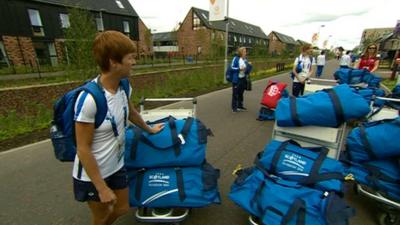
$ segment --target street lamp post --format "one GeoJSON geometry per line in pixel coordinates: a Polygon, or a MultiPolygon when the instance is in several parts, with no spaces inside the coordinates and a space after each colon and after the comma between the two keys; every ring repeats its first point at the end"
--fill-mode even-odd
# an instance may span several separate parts
{"type": "Polygon", "coordinates": [[[226,70],[227,72],[228,66],[228,49],[229,51],[228,44],[228,40],[229,34],[228,36],[229,30],[229,18],[228,20],[229,12],[229,0],[227,0],[226,12],[226,16],[225,20],[226,22],[225,43],[225,51],[224,68],[224,74],[223,83],[226,84],[227,82],[225,74],[226,70]]]}

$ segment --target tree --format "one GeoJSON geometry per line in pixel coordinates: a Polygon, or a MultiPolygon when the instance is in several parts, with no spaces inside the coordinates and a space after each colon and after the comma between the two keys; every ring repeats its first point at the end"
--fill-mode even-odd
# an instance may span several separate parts
{"type": "Polygon", "coordinates": [[[92,52],[92,48],[94,39],[97,32],[93,17],[92,17],[88,11],[77,8],[71,8],[68,10],[70,22],[70,27],[65,30],[66,45],[69,64],[67,68],[67,72],[80,73],[78,74],[84,78],[92,77],[96,70],[96,66],[92,52]]]}
{"type": "Polygon", "coordinates": [[[211,47],[209,53],[210,58],[215,59],[221,58],[224,57],[225,51],[225,47],[224,34],[221,32],[219,32],[215,31],[215,32],[212,39],[211,37],[211,47]]]}

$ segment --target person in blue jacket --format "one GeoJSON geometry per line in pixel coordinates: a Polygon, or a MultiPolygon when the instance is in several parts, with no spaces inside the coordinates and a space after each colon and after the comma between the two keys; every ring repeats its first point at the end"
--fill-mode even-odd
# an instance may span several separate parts
{"type": "Polygon", "coordinates": [[[244,107],[243,102],[244,100],[243,95],[247,84],[245,70],[246,72],[247,63],[246,58],[247,52],[245,47],[240,47],[238,50],[238,55],[233,58],[231,68],[232,66],[233,71],[232,75],[232,103],[231,107],[233,112],[245,111],[248,110],[244,107]]]}

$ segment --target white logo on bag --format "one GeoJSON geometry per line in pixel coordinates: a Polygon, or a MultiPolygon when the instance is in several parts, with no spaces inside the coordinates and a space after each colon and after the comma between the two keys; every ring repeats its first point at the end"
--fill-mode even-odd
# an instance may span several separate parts
{"type": "Polygon", "coordinates": [[[279,93],[279,89],[276,85],[272,85],[270,88],[269,92],[268,93],[269,96],[274,96],[278,94],[279,93]]]}
{"type": "Polygon", "coordinates": [[[162,173],[157,173],[155,174],[149,175],[149,180],[148,182],[150,187],[169,187],[170,185],[170,177],[169,175],[165,175],[162,173]]]}
{"type": "Polygon", "coordinates": [[[305,164],[306,166],[307,162],[301,159],[301,156],[293,154],[284,154],[284,159],[282,163],[282,164],[286,166],[294,169],[298,171],[304,171],[305,167],[305,164]]]}

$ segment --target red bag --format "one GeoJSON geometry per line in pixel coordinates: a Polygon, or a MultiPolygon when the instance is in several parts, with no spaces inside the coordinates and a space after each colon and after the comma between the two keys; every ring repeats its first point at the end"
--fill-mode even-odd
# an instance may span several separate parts
{"type": "Polygon", "coordinates": [[[269,80],[267,87],[265,88],[261,102],[261,104],[271,109],[275,109],[279,100],[281,99],[283,91],[284,91],[287,85],[288,84],[280,82],[269,80]]]}

